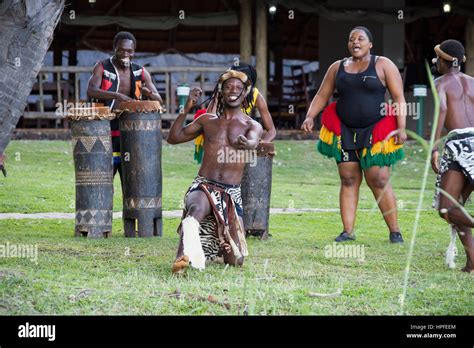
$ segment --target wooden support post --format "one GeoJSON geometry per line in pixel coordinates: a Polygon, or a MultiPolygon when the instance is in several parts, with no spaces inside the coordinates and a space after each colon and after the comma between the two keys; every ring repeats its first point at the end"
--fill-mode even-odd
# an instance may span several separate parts
{"type": "Polygon", "coordinates": [[[250,63],[252,52],[251,40],[252,26],[251,27],[252,19],[251,4],[250,0],[240,0],[240,16],[239,20],[240,26],[240,60],[244,62],[250,63]]]}
{"type": "Polygon", "coordinates": [[[44,100],[43,83],[43,76],[41,72],[40,72],[38,76],[38,82],[40,101],[40,112],[44,113],[44,100]]]}
{"type": "Polygon", "coordinates": [[[170,72],[165,72],[165,76],[166,92],[166,109],[168,113],[174,113],[174,109],[172,112],[171,107],[171,92],[170,94],[171,86],[171,79],[170,72]]]}
{"type": "MultiPolygon", "coordinates": [[[[74,102],[76,106],[79,101],[80,97],[79,85],[78,72],[74,73],[69,73],[68,75],[69,85],[74,85],[74,102]]],[[[76,46],[77,41],[76,37],[75,37],[69,49],[68,60],[68,66],[77,66],[78,61],[77,60],[77,44],[76,46]]],[[[65,118],[63,121],[63,128],[69,128],[68,122],[65,118]]],[[[62,96],[66,99],[72,97],[69,95],[65,96],[62,96]]]]}
{"type": "Polygon", "coordinates": [[[466,43],[465,51],[466,59],[467,57],[465,69],[466,74],[471,75],[469,76],[474,76],[474,21],[471,17],[467,22],[466,24],[465,31],[465,45],[466,43]]]}
{"type": "Polygon", "coordinates": [[[267,57],[267,9],[264,0],[256,0],[256,38],[255,42],[256,62],[256,68],[258,77],[257,80],[257,87],[262,95],[266,100],[267,96],[267,64],[268,66],[267,57]]]}
{"type": "Polygon", "coordinates": [[[201,90],[203,90],[204,93],[204,88],[205,78],[204,73],[201,73],[200,76],[200,86],[201,90]]]}
{"type": "MultiPolygon", "coordinates": [[[[62,66],[63,45],[62,41],[58,40],[55,44],[53,50],[53,65],[56,66],[62,66]]],[[[56,83],[58,101],[57,99],[58,104],[63,102],[58,98],[62,97],[60,95],[60,90],[61,88],[60,83],[62,75],[61,73],[55,73],[57,74],[53,74],[53,79],[56,83]]],[[[55,120],[55,127],[53,128],[57,128],[58,124],[58,120],[55,120]]],[[[47,121],[46,121],[48,125],[49,128],[49,122],[47,121]]],[[[40,111],[44,111],[44,108],[40,111]]]]}
{"type": "Polygon", "coordinates": [[[74,73],[74,85],[75,97],[75,101],[76,105],[78,102],[79,104],[80,98],[79,84],[78,73],[74,73]]]}
{"type": "Polygon", "coordinates": [[[56,66],[62,66],[62,47],[63,43],[59,40],[54,42],[56,43],[55,44],[53,48],[53,65],[56,66]]]}
{"type": "Polygon", "coordinates": [[[61,75],[63,75],[59,72],[57,72],[56,75],[56,80],[57,98],[57,102],[59,103],[63,103],[62,98],[63,97],[61,91],[61,75]]]}
{"type": "MultiPolygon", "coordinates": [[[[74,40],[74,41],[71,45],[68,51],[68,66],[76,66],[78,62],[77,59],[77,51],[76,40],[74,40]]],[[[72,83],[75,74],[70,73],[68,77],[69,81],[72,83]]]]}

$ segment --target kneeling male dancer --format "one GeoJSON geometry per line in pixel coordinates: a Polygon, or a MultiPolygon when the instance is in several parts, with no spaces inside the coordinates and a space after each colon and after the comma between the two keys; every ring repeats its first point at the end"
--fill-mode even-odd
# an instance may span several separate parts
{"type": "Polygon", "coordinates": [[[192,90],[183,111],[177,118],[171,127],[167,141],[171,144],[183,143],[192,140],[203,133],[205,140],[203,161],[197,176],[185,195],[185,206],[181,223],[178,229],[180,240],[177,256],[172,269],[173,273],[181,273],[189,266],[203,270],[206,262],[221,260],[230,265],[242,265],[245,257],[248,253],[242,219],[243,214],[240,190],[240,185],[245,164],[239,157],[249,151],[255,151],[263,132],[261,125],[244,114],[240,109],[252,86],[245,73],[229,70],[220,76],[213,98],[217,99],[216,114],[206,113],[185,127],[186,116],[197,103],[202,92],[198,87],[192,90]],[[223,152],[227,154],[234,152],[234,161],[231,156],[222,156],[223,152]]]}

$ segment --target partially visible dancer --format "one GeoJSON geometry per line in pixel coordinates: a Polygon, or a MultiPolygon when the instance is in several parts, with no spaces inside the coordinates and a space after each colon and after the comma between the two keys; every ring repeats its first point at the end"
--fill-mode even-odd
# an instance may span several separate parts
{"type": "Polygon", "coordinates": [[[439,97],[440,103],[439,118],[435,135],[435,147],[432,153],[432,169],[438,174],[436,184],[436,192],[434,206],[438,209],[440,216],[452,226],[452,239],[447,254],[446,261],[450,267],[454,267],[455,244],[456,232],[458,233],[465,250],[467,258],[466,264],[462,271],[470,273],[474,271],[474,247],[471,229],[474,225],[474,219],[462,208],[473,190],[474,183],[474,79],[460,71],[461,64],[466,60],[464,46],[458,40],[447,40],[434,47],[437,56],[435,60],[437,69],[441,76],[434,81],[439,97]],[[438,144],[443,128],[449,132],[444,143],[443,153],[440,161],[438,144]]]}

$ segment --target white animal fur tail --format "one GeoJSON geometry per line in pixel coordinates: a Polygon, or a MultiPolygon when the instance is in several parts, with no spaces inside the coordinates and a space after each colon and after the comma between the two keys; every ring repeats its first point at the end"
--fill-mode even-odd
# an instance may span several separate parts
{"type": "Polygon", "coordinates": [[[192,267],[202,270],[205,269],[205,255],[201,243],[199,233],[200,224],[194,217],[188,216],[182,221],[182,225],[184,254],[189,257],[189,260],[192,267]]]}
{"type": "Polygon", "coordinates": [[[451,233],[451,239],[450,243],[446,252],[446,263],[450,269],[454,269],[456,266],[455,261],[455,257],[458,253],[456,245],[456,238],[457,232],[454,226],[449,224],[451,233]]]}

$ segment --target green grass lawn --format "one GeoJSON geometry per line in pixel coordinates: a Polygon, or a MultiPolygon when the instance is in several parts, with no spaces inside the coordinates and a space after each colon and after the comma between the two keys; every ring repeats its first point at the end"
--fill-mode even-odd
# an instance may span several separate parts
{"type": "MultiPolygon", "coordinates": [[[[0,220],[0,244],[32,244],[38,247],[38,262],[23,258],[0,258],[0,314],[201,314],[278,314],[395,315],[400,312],[400,302],[408,245],[391,245],[388,241],[388,232],[368,188],[363,184],[360,207],[374,210],[359,212],[357,223],[357,240],[350,245],[364,249],[364,259],[331,257],[326,252],[341,229],[340,214],[331,212],[271,215],[270,226],[273,237],[266,241],[249,238],[250,254],[242,268],[211,265],[203,272],[190,269],[185,277],[173,277],[170,270],[178,241],[176,230],[179,219],[164,219],[164,238],[124,239],[122,222],[116,218],[112,237],[104,240],[91,240],[73,237],[74,220],[0,220]],[[317,294],[334,294],[328,298],[317,294]]],[[[68,142],[14,141],[7,148],[9,177],[0,179],[0,212],[74,212],[74,177],[71,147],[68,142]]],[[[474,277],[458,271],[466,260],[460,244],[456,270],[450,270],[444,264],[444,253],[449,241],[448,227],[432,210],[422,211],[415,246],[405,307],[405,314],[470,315],[474,312],[474,277]]],[[[287,208],[337,208],[339,186],[335,163],[317,154],[311,141],[276,141],[277,154],[273,174],[272,207],[287,208]]],[[[393,170],[393,184],[401,208],[400,221],[406,242],[411,238],[425,156],[420,147],[409,145],[406,162],[393,170]]],[[[165,210],[179,209],[184,193],[199,168],[192,161],[192,144],[163,148],[163,204],[165,210]]],[[[434,176],[430,174],[423,207],[429,208],[433,191],[434,176]]],[[[116,184],[115,211],[122,207],[118,179],[116,184]]]]}
{"type": "MultiPolygon", "coordinates": [[[[17,212],[24,213],[47,212],[74,212],[75,193],[74,178],[74,166],[70,142],[58,141],[12,141],[7,149],[6,153],[8,157],[7,166],[9,177],[0,179],[0,212],[17,212]]],[[[309,207],[326,208],[338,208],[339,181],[337,177],[337,168],[335,162],[322,156],[315,151],[315,141],[276,141],[277,154],[273,171],[272,208],[305,208],[309,207]]],[[[193,159],[194,148],[192,143],[181,145],[163,145],[163,207],[166,211],[179,209],[185,192],[197,173],[199,167],[193,159]]],[[[392,179],[400,206],[407,209],[416,208],[424,161],[426,155],[419,146],[411,146],[406,149],[407,159],[393,169],[392,179]]],[[[360,198],[360,208],[373,208],[375,203],[372,194],[364,183],[360,198]]],[[[118,175],[115,181],[114,211],[121,211],[121,191],[118,175]]],[[[425,196],[425,208],[429,208],[434,190],[430,184],[425,196]]],[[[429,182],[434,183],[434,174],[430,173],[429,182]]]]}

